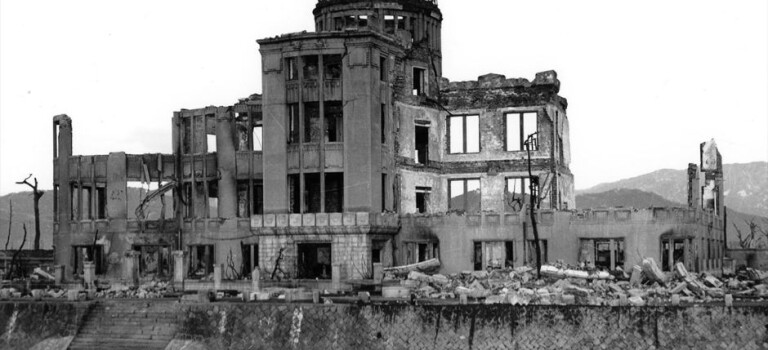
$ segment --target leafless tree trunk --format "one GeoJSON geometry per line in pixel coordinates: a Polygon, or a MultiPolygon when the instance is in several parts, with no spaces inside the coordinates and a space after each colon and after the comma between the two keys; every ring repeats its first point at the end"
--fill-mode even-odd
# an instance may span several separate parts
{"type": "Polygon", "coordinates": [[[25,184],[32,188],[33,192],[33,200],[35,220],[35,228],[34,249],[39,251],[40,247],[40,225],[39,202],[40,198],[44,195],[44,191],[38,189],[38,181],[36,177],[34,179],[34,185],[27,181],[33,177],[31,173],[27,178],[22,181],[16,183],[19,184],[25,184]]]}
{"type": "Polygon", "coordinates": [[[22,250],[26,242],[27,234],[26,224],[23,224],[23,228],[24,234],[23,239],[21,244],[13,256],[10,263],[10,267],[6,273],[5,279],[8,280],[12,279],[14,272],[19,276],[23,275],[21,263],[18,261],[18,257],[22,250]]]}
{"type": "Polygon", "coordinates": [[[7,239],[5,245],[4,250],[8,250],[9,243],[12,230],[12,223],[13,205],[11,200],[10,203],[10,209],[8,225],[8,232],[7,239]]]}
{"type": "Polygon", "coordinates": [[[529,179],[530,199],[530,214],[531,222],[534,238],[534,243],[536,251],[536,256],[537,278],[541,278],[540,273],[542,263],[541,260],[541,251],[535,211],[536,207],[536,201],[538,194],[534,190],[534,179],[532,174],[531,159],[531,143],[535,142],[535,135],[538,133],[534,133],[528,136],[524,144],[527,152],[527,158],[529,179]]]}

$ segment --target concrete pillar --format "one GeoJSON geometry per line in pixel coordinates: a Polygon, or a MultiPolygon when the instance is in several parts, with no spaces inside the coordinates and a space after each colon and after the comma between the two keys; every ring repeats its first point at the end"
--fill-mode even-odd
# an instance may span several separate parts
{"type": "Polygon", "coordinates": [[[383,279],[383,268],[382,263],[373,263],[373,275],[374,283],[381,283],[383,279]]]}
{"type": "Polygon", "coordinates": [[[214,290],[216,290],[217,291],[221,289],[222,278],[223,268],[223,264],[215,264],[214,267],[214,290]]]}
{"type": "Polygon", "coordinates": [[[333,263],[332,266],[332,288],[337,291],[341,289],[341,287],[342,272],[343,265],[339,263],[333,263]]]}
{"type": "Polygon", "coordinates": [[[234,114],[221,107],[216,115],[216,152],[218,172],[220,176],[218,183],[218,216],[222,218],[233,218],[237,216],[237,191],[236,168],[236,157],[234,123],[234,114]]]}
{"type": "Polygon", "coordinates": [[[173,251],[174,267],[174,277],[173,281],[179,283],[183,282],[186,275],[185,255],[185,251],[173,251]]]}
{"type": "Polygon", "coordinates": [[[94,287],[95,277],[95,270],[96,266],[94,262],[90,261],[85,261],[84,263],[83,261],[84,279],[85,285],[87,289],[94,287]]]}
{"type": "Polygon", "coordinates": [[[139,278],[138,267],[139,263],[138,259],[140,253],[132,250],[125,253],[123,260],[122,266],[123,266],[122,277],[128,284],[139,285],[139,278]]]}
{"type": "MultiPolygon", "coordinates": [[[[54,232],[53,239],[54,246],[58,248],[54,250],[54,263],[58,265],[65,265],[72,269],[71,229],[70,225],[72,197],[69,176],[69,160],[72,154],[72,120],[66,115],[58,115],[53,117],[54,139],[54,159],[58,166],[54,168],[57,171],[52,175],[59,187],[56,193],[55,203],[56,211],[54,215],[58,224],[58,232],[54,232]]],[[[62,280],[66,280],[66,275],[64,275],[62,280]]]]}
{"type": "Polygon", "coordinates": [[[54,268],[54,274],[55,284],[60,286],[64,280],[65,278],[65,265],[55,265],[54,268]]]}
{"type": "Polygon", "coordinates": [[[260,270],[257,268],[253,270],[251,274],[252,278],[252,292],[256,292],[260,291],[260,270]]]}

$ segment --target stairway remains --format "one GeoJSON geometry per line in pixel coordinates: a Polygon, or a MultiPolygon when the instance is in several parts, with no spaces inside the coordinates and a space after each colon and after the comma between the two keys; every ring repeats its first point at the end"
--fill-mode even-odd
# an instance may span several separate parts
{"type": "Polygon", "coordinates": [[[96,303],[68,349],[74,350],[97,349],[139,349],[143,350],[164,349],[173,338],[177,328],[177,314],[176,309],[179,305],[176,301],[154,300],[146,300],[142,301],[100,301],[96,303]]]}

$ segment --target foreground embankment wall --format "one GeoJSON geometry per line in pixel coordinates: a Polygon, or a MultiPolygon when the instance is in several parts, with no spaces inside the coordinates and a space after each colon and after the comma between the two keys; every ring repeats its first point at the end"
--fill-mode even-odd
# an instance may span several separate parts
{"type": "MultiPolygon", "coordinates": [[[[650,307],[533,306],[489,305],[450,306],[372,305],[363,306],[349,305],[212,303],[208,304],[175,304],[178,313],[177,338],[191,340],[210,349],[523,349],[751,349],[768,348],[768,306],[650,307]]],[[[2,349],[27,349],[38,340],[70,334],[83,319],[82,313],[89,309],[82,303],[30,303],[0,303],[0,326],[3,330],[2,349]],[[8,321],[16,314],[14,324],[8,321]]]]}

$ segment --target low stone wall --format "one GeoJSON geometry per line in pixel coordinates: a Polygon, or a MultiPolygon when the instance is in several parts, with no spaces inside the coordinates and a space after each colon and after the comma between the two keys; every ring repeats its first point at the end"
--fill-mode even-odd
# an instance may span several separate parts
{"type": "Polygon", "coordinates": [[[45,302],[0,302],[0,330],[2,334],[0,341],[0,349],[30,349],[44,340],[49,339],[63,338],[75,335],[79,326],[82,322],[84,317],[88,313],[91,303],[45,302]]]}
{"type": "Polygon", "coordinates": [[[179,328],[179,338],[195,340],[213,349],[249,349],[254,348],[277,349],[290,347],[296,349],[594,349],[751,349],[768,348],[768,307],[661,307],[625,308],[566,306],[414,306],[403,305],[383,306],[265,304],[213,304],[187,306],[182,309],[186,316],[179,328]]]}
{"type": "MultiPolygon", "coordinates": [[[[638,307],[467,305],[430,305],[422,306],[400,305],[330,305],[263,303],[225,303],[195,304],[174,302],[168,306],[179,313],[176,339],[190,340],[200,348],[221,349],[539,349],[768,349],[768,306],[638,307]]],[[[9,303],[0,303],[1,349],[27,349],[43,340],[72,335],[89,310],[88,303],[45,302],[9,303]]]]}

